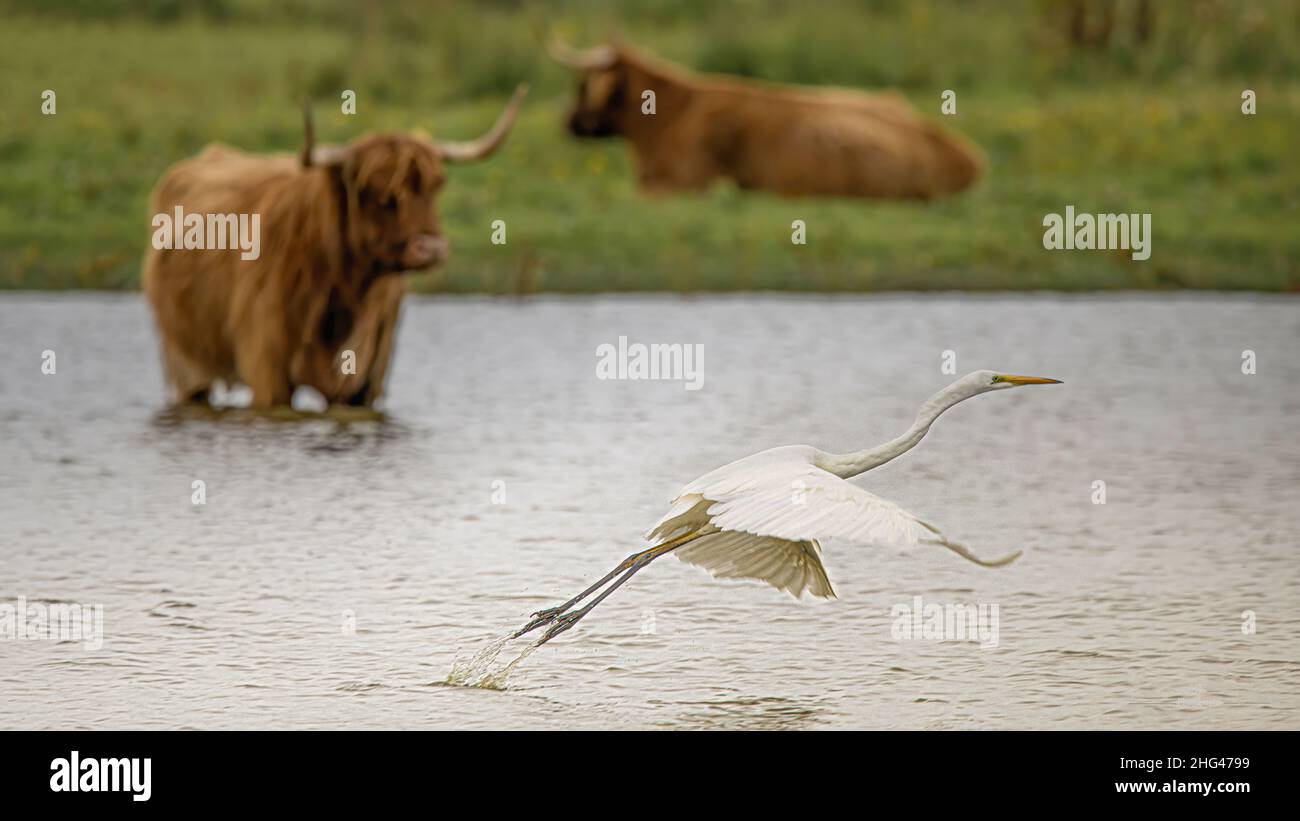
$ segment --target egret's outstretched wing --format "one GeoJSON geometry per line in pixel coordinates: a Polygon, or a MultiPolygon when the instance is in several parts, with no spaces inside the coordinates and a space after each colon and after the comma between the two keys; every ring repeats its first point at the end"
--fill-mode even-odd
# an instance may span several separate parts
{"type": "Polygon", "coordinates": [[[1009,563],[1019,553],[994,561],[984,561],[934,527],[900,507],[807,462],[794,460],[794,454],[779,454],[782,458],[760,469],[718,471],[687,486],[666,515],[648,535],[655,540],[715,527],[723,533],[699,538],[676,551],[680,559],[709,568],[716,576],[758,578],[780,589],[791,589],[787,583],[808,580],[807,588],[819,596],[810,577],[799,576],[799,561],[816,560],[816,573],[825,578],[818,542],[833,539],[865,544],[905,546],[923,543],[944,547],[979,565],[994,566],[1009,563]],[[727,562],[726,550],[735,551],[736,556],[727,562]],[[691,549],[703,541],[698,553],[691,549]],[[737,538],[720,538],[733,533],[737,538]]]}
{"type": "Polygon", "coordinates": [[[914,516],[898,506],[811,464],[796,472],[790,472],[776,479],[762,482],[747,490],[717,499],[708,509],[710,520],[718,528],[794,540],[819,540],[838,539],[857,543],[910,546],[930,535],[932,531],[914,516]]]}
{"type": "Polygon", "coordinates": [[[814,465],[786,463],[777,469],[750,472],[744,477],[721,475],[714,481],[707,476],[687,486],[667,514],[647,535],[653,539],[665,538],[710,524],[723,531],[737,531],[795,541],[838,539],[860,543],[910,545],[934,536],[936,531],[893,502],[881,498],[814,465]]]}
{"type": "Polygon", "coordinates": [[[742,578],[757,579],[800,598],[805,591],[822,598],[832,598],[836,596],[821,560],[820,547],[815,541],[793,541],[738,532],[725,531],[702,536],[677,549],[674,554],[683,561],[706,569],[716,578],[738,579],[742,578]]]}

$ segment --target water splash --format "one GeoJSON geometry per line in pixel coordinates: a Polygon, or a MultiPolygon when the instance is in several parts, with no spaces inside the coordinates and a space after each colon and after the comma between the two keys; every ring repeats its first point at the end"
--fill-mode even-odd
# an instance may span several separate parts
{"type": "Polygon", "coordinates": [[[484,679],[488,678],[492,664],[500,654],[510,639],[510,635],[506,635],[492,642],[473,656],[468,662],[455,662],[446,680],[447,684],[462,686],[482,686],[484,679]]]}
{"type": "Polygon", "coordinates": [[[517,657],[496,673],[485,675],[477,686],[493,689],[504,690],[510,676],[519,664],[540,646],[536,643],[530,643],[517,657]]]}
{"type": "Polygon", "coordinates": [[[505,690],[509,678],[517,667],[540,646],[537,642],[530,642],[517,657],[493,673],[492,666],[508,644],[515,636],[511,633],[493,641],[477,653],[467,662],[456,661],[444,683],[448,685],[500,690],[505,690]]]}

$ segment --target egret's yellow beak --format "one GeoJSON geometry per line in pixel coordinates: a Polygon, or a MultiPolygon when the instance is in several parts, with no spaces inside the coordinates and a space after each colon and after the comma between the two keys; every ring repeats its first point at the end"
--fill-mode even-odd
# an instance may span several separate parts
{"type": "Polygon", "coordinates": [[[1055,384],[1059,384],[1062,382],[1056,379],[1028,376],[1008,375],[1000,375],[994,380],[998,382],[1005,382],[1014,385],[1055,384]]]}

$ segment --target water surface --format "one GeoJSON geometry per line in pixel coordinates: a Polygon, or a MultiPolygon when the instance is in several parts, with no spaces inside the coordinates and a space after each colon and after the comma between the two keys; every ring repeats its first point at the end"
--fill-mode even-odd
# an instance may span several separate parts
{"type": "Polygon", "coordinates": [[[56,601],[103,605],[104,641],[98,651],[76,642],[0,640],[1,728],[1300,728],[1300,441],[1294,425],[1300,409],[1300,317],[1293,299],[1214,296],[994,296],[413,299],[406,306],[385,418],[251,418],[246,414],[167,414],[148,312],[138,295],[0,296],[0,522],[0,603],[56,601]],[[956,352],[958,373],[980,368],[1059,377],[1067,384],[980,396],[946,414],[918,449],[858,480],[988,555],[1023,547],[1026,556],[1007,569],[983,570],[945,551],[825,545],[825,559],[840,599],[802,602],[755,583],[722,582],[669,557],[654,563],[583,622],[521,663],[501,690],[443,685],[451,670],[540,608],[564,600],[628,555],[682,483],[722,463],[772,445],[804,442],[835,451],[861,448],[901,433],[923,400],[952,379],[939,372],[943,350],[956,352]],[[596,348],[623,335],[633,342],[703,343],[706,355],[702,390],[671,382],[597,380],[596,348]],[[998,644],[894,639],[890,609],[917,597],[936,603],[998,604],[998,644]],[[1244,349],[1256,351],[1258,374],[1241,374],[1244,349]],[[41,374],[42,351],[56,352],[57,374],[41,374]],[[206,505],[191,504],[193,481],[206,483],[206,505]],[[1256,633],[1243,634],[1243,611],[1255,613],[1256,633]],[[1106,504],[1094,504],[1094,482],[1105,481],[1106,504]]]}

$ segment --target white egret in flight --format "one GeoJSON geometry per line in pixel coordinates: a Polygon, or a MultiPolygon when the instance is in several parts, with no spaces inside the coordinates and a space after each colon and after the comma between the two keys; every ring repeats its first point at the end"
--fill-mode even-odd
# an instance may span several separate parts
{"type": "Polygon", "coordinates": [[[821,561],[821,540],[836,539],[865,544],[913,545],[919,542],[944,547],[981,566],[997,568],[1018,558],[1019,550],[995,560],[983,560],[933,525],[846,480],[884,464],[916,446],[942,412],[975,395],[1024,385],[1057,384],[1060,380],[1000,374],[982,369],[960,378],[924,403],[911,427],[904,434],[880,446],[848,454],[831,454],[806,445],[782,446],[763,451],[723,466],[686,485],[662,519],[645,536],[659,544],[631,555],[601,580],[560,606],[540,611],[513,638],[550,623],[538,646],[570,628],[635,573],[660,556],[673,551],[680,560],[708,569],[717,578],[754,578],[801,598],[805,590],[818,597],[836,597],[821,561]],[[621,577],[583,608],[571,609],[622,573],[621,577]]]}

